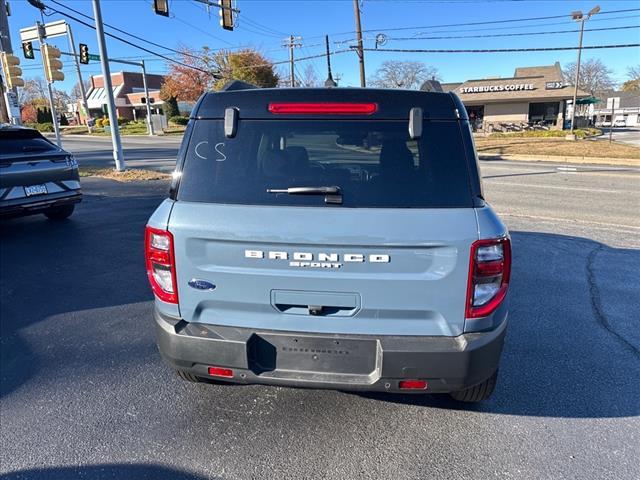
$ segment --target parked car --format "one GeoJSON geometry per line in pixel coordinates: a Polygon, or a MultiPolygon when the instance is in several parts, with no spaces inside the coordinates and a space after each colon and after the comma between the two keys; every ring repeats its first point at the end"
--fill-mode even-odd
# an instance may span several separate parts
{"type": "Polygon", "coordinates": [[[601,123],[602,128],[603,127],[611,127],[612,125],[611,121],[607,120],[606,120],[601,123]]]}
{"type": "Polygon", "coordinates": [[[18,216],[42,213],[52,220],[64,220],[72,214],[76,203],[80,202],[82,197],[78,171],[78,164],[72,155],[49,141],[36,130],[13,125],[1,125],[0,130],[0,216],[18,216]]]}
{"type": "Polygon", "coordinates": [[[614,126],[617,127],[622,128],[627,126],[626,121],[624,118],[619,118],[614,121],[614,126]]]}
{"type": "Polygon", "coordinates": [[[464,107],[456,94],[376,89],[258,89],[235,83],[222,92],[204,94],[195,107],[181,147],[170,193],[149,219],[145,239],[148,278],[155,296],[155,317],[158,345],[163,358],[185,380],[213,379],[244,384],[253,383],[382,392],[447,392],[460,401],[478,401],[488,398],[494,389],[507,321],[511,250],[508,230],[484,199],[469,121],[464,107]]]}

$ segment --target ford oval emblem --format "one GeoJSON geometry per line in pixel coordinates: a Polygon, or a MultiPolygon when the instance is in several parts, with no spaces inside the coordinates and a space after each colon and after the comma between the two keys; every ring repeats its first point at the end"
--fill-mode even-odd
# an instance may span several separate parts
{"type": "Polygon", "coordinates": [[[194,278],[189,281],[188,284],[191,287],[198,290],[209,291],[213,290],[217,287],[214,284],[205,280],[197,279],[194,278]]]}

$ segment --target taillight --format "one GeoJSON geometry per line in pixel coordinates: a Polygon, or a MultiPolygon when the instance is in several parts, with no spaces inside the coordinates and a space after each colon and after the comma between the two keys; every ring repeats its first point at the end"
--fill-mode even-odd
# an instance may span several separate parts
{"type": "Polygon", "coordinates": [[[147,226],[145,232],[145,251],[147,275],[153,291],[158,298],[164,302],[178,304],[178,299],[174,251],[173,237],[171,233],[165,230],[156,229],[147,226]]]}
{"type": "Polygon", "coordinates": [[[465,314],[466,318],[478,318],[487,316],[494,312],[505,298],[508,288],[511,265],[511,247],[509,238],[480,240],[473,243],[471,247],[470,263],[465,314]]]}
{"type": "Polygon", "coordinates": [[[314,114],[337,115],[370,115],[376,112],[378,108],[377,103],[269,103],[268,108],[269,112],[273,114],[314,114]]]}

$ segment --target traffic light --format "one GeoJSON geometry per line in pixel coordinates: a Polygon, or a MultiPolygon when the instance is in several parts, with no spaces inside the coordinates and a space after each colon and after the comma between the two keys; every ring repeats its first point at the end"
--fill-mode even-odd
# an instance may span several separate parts
{"type": "Polygon", "coordinates": [[[42,44],[42,51],[43,59],[45,66],[46,78],[49,83],[57,81],[61,81],[65,79],[64,73],[60,70],[63,68],[63,64],[59,59],[61,56],[61,51],[53,46],[46,44],[42,44]]]}
{"type": "Polygon", "coordinates": [[[154,10],[156,14],[161,15],[167,17],[169,16],[169,11],[168,0],[154,0],[154,10]]]}
{"type": "Polygon", "coordinates": [[[4,52],[0,52],[2,63],[4,77],[8,89],[11,89],[15,87],[20,87],[24,86],[24,81],[21,77],[22,71],[19,66],[20,62],[19,58],[11,54],[4,52]]]}
{"type": "Polygon", "coordinates": [[[26,59],[34,59],[34,53],[33,46],[31,41],[27,41],[29,42],[23,42],[22,44],[23,54],[26,59]]]}
{"type": "Polygon", "coordinates": [[[84,64],[88,64],[89,62],[89,50],[88,45],[84,44],[80,43],[82,44],[79,44],[80,56],[80,60],[79,58],[80,63],[84,64]]]}
{"type": "Polygon", "coordinates": [[[220,23],[223,29],[232,31],[234,28],[233,13],[232,0],[218,0],[220,19],[220,23]]]}

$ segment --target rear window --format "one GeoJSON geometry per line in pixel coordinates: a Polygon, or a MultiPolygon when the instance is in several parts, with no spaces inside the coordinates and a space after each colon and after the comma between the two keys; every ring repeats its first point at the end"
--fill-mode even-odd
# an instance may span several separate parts
{"type": "Polygon", "coordinates": [[[236,138],[225,138],[222,120],[197,120],[195,124],[185,155],[177,198],[182,201],[255,205],[326,206],[324,195],[300,195],[267,192],[295,187],[339,187],[344,207],[472,207],[465,156],[459,125],[454,121],[424,121],[422,137],[418,140],[409,139],[407,121],[277,120],[240,120],[236,138]]]}
{"type": "Polygon", "coordinates": [[[35,153],[58,150],[55,146],[35,131],[25,130],[0,130],[0,156],[21,154],[28,153],[35,153]]]}

